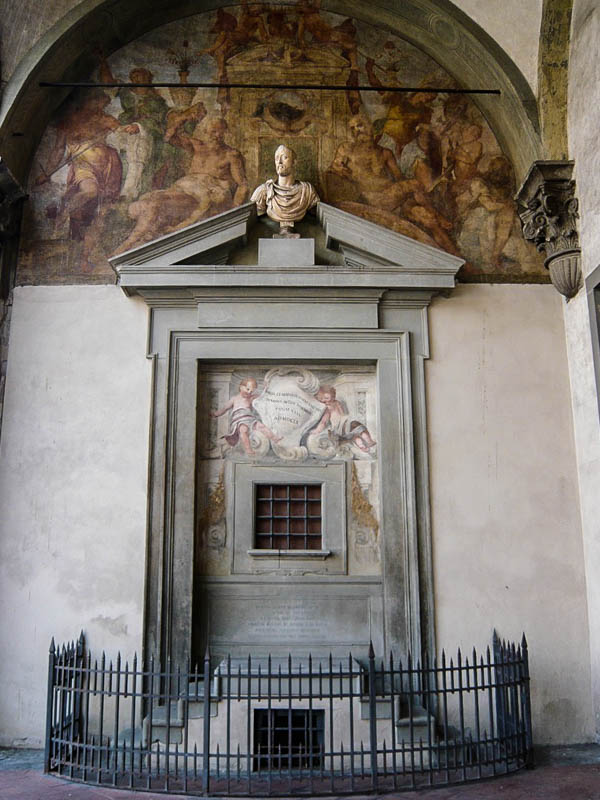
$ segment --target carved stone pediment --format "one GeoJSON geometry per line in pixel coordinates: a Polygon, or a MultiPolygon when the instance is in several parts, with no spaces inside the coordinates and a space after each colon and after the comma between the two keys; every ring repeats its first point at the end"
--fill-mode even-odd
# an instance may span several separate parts
{"type": "Polygon", "coordinates": [[[575,195],[575,182],[572,177],[573,161],[540,161],[534,163],[516,197],[524,238],[534,244],[538,250],[546,255],[545,264],[549,271],[552,282],[559,292],[568,298],[574,297],[582,284],[578,227],[578,201],[575,195]]]}
{"type": "Polygon", "coordinates": [[[253,263],[232,263],[234,253],[239,251],[253,235],[253,228],[257,223],[254,203],[248,203],[113,257],[109,260],[117,275],[119,283],[127,294],[159,289],[163,291],[225,287],[281,287],[281,273],[285,273],[287,286],[346,288],[364,291],[375,289],[446,291],[454,288],[456,274],[465,261],[437,248],[421,243],[324,203],[318,203],[317,210],[318,226],[313,225],[315,235],[319,236],[323,244],[318,264],[281,263],[275,266],[261,262],[257,257],[253,263]]]}

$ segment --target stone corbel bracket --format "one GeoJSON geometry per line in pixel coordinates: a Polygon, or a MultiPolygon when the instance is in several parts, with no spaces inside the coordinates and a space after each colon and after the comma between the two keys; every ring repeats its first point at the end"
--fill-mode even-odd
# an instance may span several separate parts
{"type": "Polygon", "coordinates": [[[534,244],[540,252],[546,253],[545,264],[549,271],[551,281],[557,290],[568,299],[572,298],[582,286],[578,226],[578,201],[575,195],[575,182],[572,177],[574,163],[570,161],[538,161],[533,163],[516,197],[524,238],[534,244]]]}

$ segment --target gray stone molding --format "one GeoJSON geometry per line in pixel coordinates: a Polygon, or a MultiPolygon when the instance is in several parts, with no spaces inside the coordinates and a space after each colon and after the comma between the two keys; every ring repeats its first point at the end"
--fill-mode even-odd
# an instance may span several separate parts
{"type": "Polygon", "coordinates": [[[545,265],[549,270],[551,280],[556,289],[568,299],[574,296],[582,286],[578,225],[578,201],[575,195],[575,182],[572,177],[573,161],[538,161],[533,163],[516,197],[524,238],[534,244],[538,250],[546,254],[545,265]]]}
{"type": "Polygon", "coordinates": [[[119,284],[127,294],[146,294],[150,291],[165,291],[225,287],[281,287],[283,271],[286,287],[371,288],[445,291],[454,288],[456,275],[464,260],[320,202],[317,211],[319,221],[325,231],[327,246],[331,251],[342,250],[345,264],[296,265],[226,264],[213,259],[217,251],[224,258],[245,241],[255,219],[254,204],[248,203],[111,258],[110,262],[117,275],[119,284]]]}
{"type": "Polygon", "coordinates": [[[596,385],[596,396],[598,404],[598,412],[600,417],[600,264],[585,278],[585,289],[587,297],[594,366],[596,385]]]}
{"type": "Polygon", "coordinates": [[[230,252],[237,244],[245,243],[249,226],[255,217],[255,203],[247,203],[174,232],[170,233],[108,259],[118,276],[121,266],[141,266],[172,265],[193,258],[197,264],[218,264],[225,263],[230,252]]]}
{"type": "Polygon", "coordinates": [[[294,557],[297,567],[313,575],[346,575],[348,570],[347,543],[347,474],[350,464],[345,462],[331,462],[324,464],[273,464],[261,465],[228,461],[228,484],[233,488],[228,497],[228,530],[232,531],[231,564],[231,575],[258,575],[261,571],[275,576],[286,558],[294,557]],[[318,482],[322,485],[323,521],[323,549],[318,551],[279,551],[253,550],[254,532],[253,528],[254,520],[247,510],[253,507],[253,487],[259,483],[277,483],[288,482],[318,482]],[[323,563],[319,564],[311,563],[316,555],[323,563]],[[259,563],[253,563],[254,559],[260,559],[259,563]]]}
{"type": "MultiPolygon", "coordinates": [[[[321,203],[317,216],[324,232],[332,263],[309,266],[206,263],[219,248],[230,252],[252,232],[253,204],[248,204],[111,259],[123,291],[143,297],[151,309],[148,349],[155,365],[152,422],[146,633],[146,650],[181,661],[190,656],[195,633],[194,592],[202,591],[202,610],[211,618],[222,602],[234,604],[266,580],[273,597],[306,593],[329,597],[334,605],[354,587],[361,586],[360,610],[379,653],[391,648],[400,653],[435,650],[429,507],[424,362],[428,355],[427,308],[434,294],[450,292],[463,260],[321,203]],[[392,466],[380,473],[382,575],[368,577],[345,574],[335,566],[339,545],[326,543],[331,555],[306,567],[307,575],[280,575],[266,562],[254,569],[206,580],[198,591],[193,574],[198,364],[284,362],[290,359],[310,365],[315,359],[350,364],[371,364],[377,368],[380,430],[380,463],[392,466]]],[[[243,542],[240,558],[248,563],[248,542],[243,542]]]]}
{"type": "Polygon", "coordinates": [[[453,280],[458,270],[464,263],[464,259],[449,254],[439,249],[416,241],[408,237],[321,202],[318,206],[317,215],[326,235],[326,245],[332,250],[341,250],[347,266],[362,269],[378,266],[392,266],[397,268],[399,272],[423,273],[438,278],[442,282],[447,278],[453,280]]]}
{"type": "MultiPolygon", "coordinates": [[[[156,355],[156,391],[154,397],[151,468],[151,484],[146,639],[146,651],[167,653],[178,662],[190,656],[193,619],[194,476],[198,363],[255,362],[260,357],[270,363],[291,358],[310,364],[317,354],[336,363],[367,363],[377,365],[379,387],[380,461],[390,465],[381,486],[382,576],[357,580],[371,587],[369,597],[383,596],[382,625],[373,631],[380,653],[393,648],[396,653],[405,655],[409,647],[415,655],[433,647],[433,608],[430,603],[429,510],[422,505],[426,488],[425,417],[421,350],[427,345],[420,341],[422,330],[419,309],[397,309],[402,330],[299,330],[292,327],[273,329],[195,329],[196,319],[192,309],[154,308],[150,346],[156,355]]],[[[213,580],[213,595],[220,584],[227,595],[264,580],[277,592],[308,582],[332,595],[343,592],[356,580],[344,575],[268,576],[243,574],[213,580]]]]}

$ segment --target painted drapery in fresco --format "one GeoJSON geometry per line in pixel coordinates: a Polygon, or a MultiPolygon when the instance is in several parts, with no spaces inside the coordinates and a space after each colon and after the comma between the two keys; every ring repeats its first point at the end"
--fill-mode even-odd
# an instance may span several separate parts
{"type": "Polygon", "coordinates": [[[251,189],[273,174],[272,153],[282,140],[297,152],[299,177],[314,184],[323,201],[468,260],[459,277],[473,281],[547,281],[538,253],[522,240],[512,198],[515,190],[513,170],[476,105],[467,96],[431,92],[430,88],[455,88],[452,78],[430,57],[388,31],[325,11],[318,0],[299,0],[294,5],[243,3],[163,25],[105,58],[99,50],[93,79],[105,82],[129,81],[140,88],[77,90],[58,111],[41,141],[32,170],[20,274],[21,282],[103,282],[113,279],[107,257],[241,204],[247,200],[251,189]],[[290,84],[283,90],[195,89],[185,83],[197,81],[290,84]],[[348,91],[295,90],[293,84],[345,85],[348,91]],[[412,93],[394,93],[384,90],[388,84],[419,87],[412,93]],[[168,89],[140,84],[180,81],[179,87],[168,89]],[[365,84],[377,90],[361,93],[356,87],[365,84]]]}

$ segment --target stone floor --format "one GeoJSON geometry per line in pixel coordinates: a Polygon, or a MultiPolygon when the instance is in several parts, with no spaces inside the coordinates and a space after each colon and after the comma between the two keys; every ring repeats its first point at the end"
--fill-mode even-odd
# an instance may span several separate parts
{"type": "MultiPolygon", "coordinates": [[[[466,786],[403,793],[398,795],[399,800],[414,798],[421,800],[600,800],[600,745],[582,745],[562,748],[540,748],[536,753],[536,769],[506,777],[466,786]]],[[[152,794],[78,785],[42,774],[43,754],[38,750],[0,750],[0,799],[5,800],[142,800],[166,800],[182,796],[152,794]]]]}

